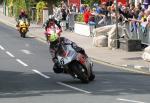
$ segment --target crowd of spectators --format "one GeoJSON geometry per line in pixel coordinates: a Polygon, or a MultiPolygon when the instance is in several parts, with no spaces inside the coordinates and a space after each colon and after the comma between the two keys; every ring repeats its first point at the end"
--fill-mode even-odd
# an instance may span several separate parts
{"type": "MultiPolygon", "coordinates": [[[[78,13],[83,14],[83,18],[85,23],[88,24],[99,25],[103,24],[107,25],[115,23],[116,17],[116,12],[115,14],[116,8],[112,0],[108,0],[108,2],[104,2],[100,4],[96,5],[95,4],[92,8],[85,4],[82,4],[79,9],[78,9],[77,5],[73,4],[68,6],[63,2],[60,3],[62,4],[57,7],[55,5],[53,8],[53,12],[55,16],[55,18],[59,21],[66,21],[66,29],[70,29],[72,31],[74,27],[74,19],[75,15],[80,14],[78,13]],[[98,18],[100,19],[97,19],[98,18]]],[[[136,28],[139,23],[147,22],[148,24],[150,21],[150,7],[148,8],[144,8],[141,3],[138,3],[136,6],[135,3],[123,4],[119,2],[118,5],[118,15],[117,13],[118,21],[121,22],[122,22],[126,20],[131,21],[133,25],[133,28],[136,28]]]]}
{"type": "MultiPolygon", "coordinates": [[[[118,5],[118,9],[119,11],[117,17],[118,15],[118,19],[120,23],[121,22],[126,19],[127,20],[129,20],[133,22],[140,22],[138,23],[145,22],[150,22],[150,8],[147,8],[147,9],[143,7],[141,3],[138,3],[138,5],[136,5],[133,3],[128,4],[124,5],[119,2],[118,5]]],[[[82,5],[80,11],[84,15],[84,19],[85,23],[87,23],[91,20],[89,19],[91,15],[102,17],[100,18],[104,20],[102,21],[107,21],[107,19],[111,17],[111,19],[115,18],[116,17],[115,10],[116,12],[115,4],[114,6],[113,2],[103,2],[103,3],[97,6],[90,10],[89,11],[89,7],[85,6],[82,5]],[[88,14],[88,18],[87,16],[88,14]]],[[[99,21],[99,23],[103,22],[101,21],[103,20],[99,21]]]]}

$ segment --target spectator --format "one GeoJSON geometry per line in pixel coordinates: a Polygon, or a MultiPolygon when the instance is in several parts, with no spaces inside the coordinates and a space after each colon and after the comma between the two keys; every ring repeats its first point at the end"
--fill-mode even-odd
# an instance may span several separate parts
{"type": "Polygon", "coordinates": [[[67,14],[65,10],[66,9],[61,9],[62,15],[62,21],[65,21],[67,16],[67,14]]]}
{"type": "Polygon", "coordinates": [[[133,14],[132,16],[131,12],[128,11],[130,11],[129,8],[128,8],[124,6],[123,5],[121,12],[120,10],[120,14],[124,16],[124,17],[128,19],[129,18],[133,18],[133,14]]]}
{"type": "Polygon", "coordinates": [[[90,15],[91,17],[91,12],[89,7],[87,7],[86,10],[83,15],[84,17],[84,21],[87,25],[88,23],[90,15]]]}
{"type": "Polygon", "coordinates": [[[150,14],[150,10],[146,9],[148,10],[145,10],[145,14],[146,18],[147,20],[147,18],[150,14]]]}
{"type": "Polygon", "coordinates": [[[69,20],[68,18],[69,22],[69,28],[72,33],[74,30],[74,19],[76,12],[73,12],[71,9],[69,12],[69,20]]]}
{"type": "Polygon", "coordinates": [[[138,2],[137,7],[140,11],[141,10],[143,9],[140,2],[139,4],[138,2]]]}
{"type": "Polygon", "coordinates": [[[63,0],[62,0],[61,4],[61,8],[65,10],[67,9],[67,6],[63,0]]]}
{"type": "Polygon", "coordinates": [[[106,3],[106,6],[112,6],[113,2],[112,0],[108,0],[106,3]]]}
{"type": "Polygon", "coordinates": [[[101,5],[99,5],[96,9],[96,13],[99,14],[100,14],[100,13],[102,9],[101,5]]]}
{"type": "Polygon", "coordinates": [[[99,13],[99,17],[101,17],[101,20],[97,23],[100,25],[104,23],[105,24],[108,16],[108,12],[106,4],[106,2],[104,2],[101,4],[101,8],[99,13]]]}
{"type": "Polygon", "coordinates": [[[74,3],[72,8],[73,12],[77,12],[77,8],[75,4],[74,3]]]}
{"type": "MultiPolygon", "coordinates": [[[[60,22],[62,18],[61,5],[59,5],[57,9],[56,7],[56,11],[53,12],[53,14],[56,20],[60,23],[60,22]]],[[[55,9],[54,8],[54,10],[55,10],[55,9]]]]}
{"type": "Polygon", "coordinates": [[[103,2],[101,5],[101,7],[99,13],[101,15],[105,15],[106,16],[108,12],[107,9],[106,2],[103,2]]]}
{"type": "Polygon", "coordinates": [[[83,5],[81,5],[80,9],[80,13],[84,13],[85,9],[85,6],[83,5]]]}
{"type": "Polygon", "coordinates": [[[93,8],[91,14],[93,15],[97,15],[96,10],[96,8],[93,8]]]}
{"type": "Polygon", "coordinates": [[[150,14],[147,18],[147,21],[150,25],[150,14]]]}

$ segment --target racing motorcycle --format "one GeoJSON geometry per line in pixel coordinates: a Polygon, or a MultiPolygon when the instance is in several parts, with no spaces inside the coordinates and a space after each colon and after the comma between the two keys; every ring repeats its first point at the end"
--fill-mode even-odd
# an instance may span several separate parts
{"type": "Polygon", "coordinates": [[[82,54],[75,51],[70,44],[59,44],[59,48],[57,52],[56,51],[56,55],[61,66],[61,68],[65,69],[64,70],[64,73],[70,74],[72,77],[77,78],[81,80],[81,82],[86,83],[90,82],[88,81],[93,81],[95,77],[95,73],[94,75],[92,68],[93,70],[93,64],[91,60],[87,57],[84,57],[86,56],[82,54]]]}
{"type": "MultiPolygon", "coordinates": [[[[72,45],[69,44],[59,43],[55,46],[58,46],[58,49],[56,53],[56,57],[58,58],[58,61],[61,66],[62,69],[63,67],[64,73],[69,74],[74,78],[77,78],[81,80],[81,82],[86,83],[90,82],[88,81],[93,81],[95,78],[95,73],[94,75],[92,68],[93,70],[93,64],[91,60],[87,57],[84,57],[86,56],[82,54],[77,52],[73,49],[72,45]]],[[[59,34],[61,30],[60,29],[55,27],[51,27],[50,29],[49,27],[45,33],[46,39],[47,37],[47,42],[50,44],[49,42],[50,34],[57,33],[60,35],[61,34],[59,34]]]]}
{"type": "Polygon", "coordinates": [[[29,24],[26,18],[25,20],[24,18],[20,20],[19,19],[19,24],[18,28],[20,33],[20,36],[24,38],[26,37],[26,33],[27,33],[29,28],[29,24]]]}

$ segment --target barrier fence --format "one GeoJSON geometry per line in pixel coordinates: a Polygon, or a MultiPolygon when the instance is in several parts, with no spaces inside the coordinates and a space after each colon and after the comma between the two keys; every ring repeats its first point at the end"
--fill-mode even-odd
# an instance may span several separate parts
{"type": "Polygon", "coordinates": [[[136,23],[138,24],[131,22],[129,22],[125,24],[125,27],[128,31],[129,37],[130,39],[134,39],[141,40],[142,44],[150,45],[150,31],[149,24],[145,22],[141,23],[136,23]]]}
{"type": "MultiPolygon", "coordinates": [[[[150,45],[150,28],[149,24],[145,22],[141,23],[137,23],[136,21],[136,23],[131,21],[129,21],[125,23],[122,27],[126,29],[127,30],[129,39],[136,40],[141,40],[142,44],[150,45]]],[[[95,16],[95,21],[96,25],[95,26],[96,28],[108,25],[112,25],[115,24],[115,19],[110,16],[109,16],[105,18],[97,16],[95,16]]],[[[75,17],[75,21],[77,20],[75,17]]],[[[78,13],[76,16],[77,18],[78,13]]],[[[120,24],[122,24],[121,22],[120,24]]]]}

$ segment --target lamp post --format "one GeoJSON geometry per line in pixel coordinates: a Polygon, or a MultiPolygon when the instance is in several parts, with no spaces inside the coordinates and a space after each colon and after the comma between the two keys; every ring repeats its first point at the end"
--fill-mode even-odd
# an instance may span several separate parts
{"type": "Polygon", "coordinates": [[[116,48],[117,50],[119,47],[119,39],[118,41],[119,37],[118,26],[118,10],[119,12],[118,7],[118,1],[116,0],[114,2],[116,10],[115,9],[116,21],[116,36],[115,40],[116,46],[115,44],[116,48]]]}

